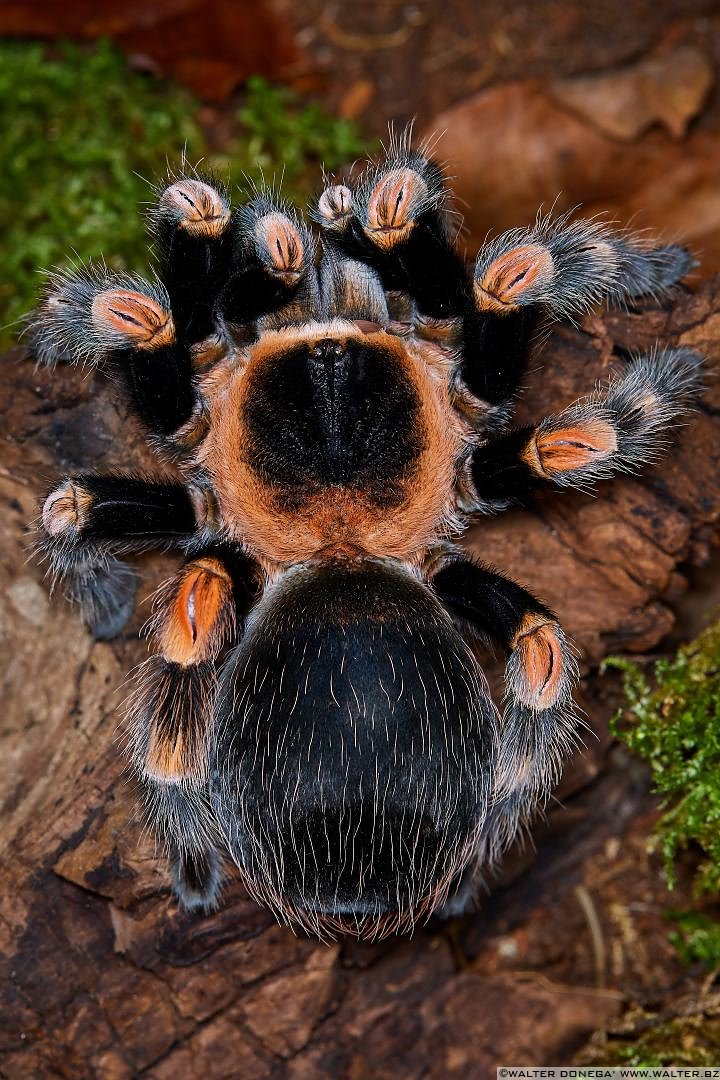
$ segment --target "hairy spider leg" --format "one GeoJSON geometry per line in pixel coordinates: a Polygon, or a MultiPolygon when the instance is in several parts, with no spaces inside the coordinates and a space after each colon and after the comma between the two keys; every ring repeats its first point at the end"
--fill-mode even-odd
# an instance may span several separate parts
{"type": "Polygon", "coordinates": [[[71,599],[79,605],[84,620],[97,639],[110,639],[120,632],[131,615],[137,583],[135,572],[117,557],[117,553],[130,553],[182,544],[194,535],[200,524],[201,506],[182,485],[141,479],[129,476],[83,474],[67,478],[49,494],[45,502],[42,515],[44,534],[39,546],[48,561],[51,575],[64,580],[71,599]]]}
{"type": "Polygon", "coordinates": [[[432,578],[431,585],[445,606],[473,632],[487,642],[498,645],[505,651],[505,707],[500,737],[494,803],[480,842],[479,861],[492,863],[509,844],[539,801],[547,797],[560,775],[562,762],[577,743],[578,719],[572,703],[572,689],[578,677],[577,665],[554,613],[520,585],[469,559],[460,556],[449,559],[432,578]]]}
{"type": "Polygon", "coordinates": [[[193,364],[189,345],[178,338],[167,292],[161,282],[150,283],[140,278],[112,273],[105,268],[90,268],[57,273],[51,277],[46,295],[31,324],[30,337],[34,353],[40,362],[52,364],[60,359],[98,367],[125,385],[132,404],[149,430],[161,443],[165,443],[192,415],[198,401],[192,383],[193,364]]]}
{"type": "Polygon", "coordinates": [[[217,544],[196,555],[159,590],[151,631],[159,651],[144,663],[127,707],[129,752],[141,784],[145,817],[166,849],[172,865],[175,891],[184,907],[210,909],[216,905],[223,878],[218,850],[222,845],[216,831],[209,793],[209,757],[214,736],[218,679],[216,664],[224,647],[238,642],[245,617],[257,594],[257,564],[238,547],[217,544]]]}
{"type": "Polygon", "coordinates": [[[386,291],[405,293],[411,297],[420,316],[432,320],[455,318],[465,310],[470,293],[470,280],[465,266],[452,241],[446,205],[449,195],[440,166],[402,143],[391,147],[385,160],[367,171],[352,188],[342,184],[332,184],[324,190],[312,214],[323,229],[327,245],[345,256],[368,264],[376,270],[386,291]]]}
{"type": "Polygon", "coordinates": [[[546,487],[587,489],[616,472],[633,472],[656,459],[666,443],[668,426],[690,408],[692,400],[701,388],[701,357],[690,348],[663,348],[631,362],[623,374],[610,379],[607,386],[557,414],[544,418],[536,427],[522,427],[494,437],[473,452],[470,464],[472,494],[469,507],[476,512],[493,512],[523,500],[531,492],[546,487]]]}
{"type": "MultiPolygon", "coordinates": [[[[160,446],[177,452],[176,431],[189,422],[200,406],[192,380],[192,358],[189,346],[178,341],[167,293],[163,286],[92,269],[55,276],[31,329],[37,357],[51,364],[62,357],[99,367],[124,384],[137,411],[160,446]]],[[[115,555],[178,544],[210,525],[209,497],[179,485],[128,477],[83,475],[66,479],[47,499],[42,517],[46,535],[41,544],[49,560],[52,574],[66,578],[71,597],[80,604],[85,620],[95,635],[105,639],[119,633],[131,615],[136,584],[135,573],[115,555]]]]}
{"type": "Polygon", "coordinates": [[[185,372],[185,383],[195,402],[192,416],[177,417],[175,442],[180,450],[192,450],[206,430],[207,419],[193,388],[193,382],[239,343],[253,340],[262,330],[294,321],[306,321],[317,308],[318,292],[314,241],[308,229],[272,191],[257,191],[249,203],[232,211],[226,191],[200,178],[180,176],[162,190],[150,220],[158,242],[161,278],[166,286],[181,348],[191,357],[185,372]]]}
{"type": "Polygon", "coordinates": [[[160,281],[151,282],[98,267],[57,273],[50,278],[46,295],[30,326],[30,344],[39,361],[51,365],[61,359],[98,366],[126,384],[131,402],[147,427],[165,449],[176,452],[191,450],[204,431],[205,418],[194,380],[232,347],[224,327],[227,319],[252,338],[267,324],[306,320],[317,306],[319,291],[314,261],[315,246],[308,229],[269,195],[261,193],[233,214],[225,193],[197,178],[183,176],[163,188],[151,217],[160,260],[160,281]]]}
{"type": "Polygon", "coordinates": [[[284,322],[308,320],[317,304],[318,285],[315,270],[315,242],[307,227],[278,194],[269,189],[256,189],[248,203],[233,210],[224,186],[213,186],[209,178],[183,175],[162,187],[150,218],[160,257],[160,276],[166,286],[179,335],[192,346],[223,330],[224,320],[254,333],[254,323],[270,317],[284,322]]]}
{"type": "Polygon", "coordinates": [[[541,320],[538,308],[499,313],[476,309],[472,276],[456,246],[451,229],[448,207],[450,196],[441,168],[422,154],[401,145],[392,149],[386,161],[366,172],[354,190],[340,184],[324,189],[314,215],[323,228],[330,247],[346,257],[365,262],[376,270],[386,290],[402,292],[412,299],[414,332],[458,350],[460,376],[470,392],[488,406],[505,406],[517,389],[524,374],[529,348],[541,320]]]}
{"type": "Polygon", "coordinates": [[[256,334],[263,329],[275,329],[288,324],[306,322],[319,315],[319,288],[315,263],[316,241],[299,215],[272,191],[258,191],[253,199],[235,211],[232,221],[232,246],[231,273],[217,300],[217,310],[224,320],[234,324],[255,324],[256,334]]]}
{"type": "Polygon", "coordinates": [[[555,319],[576,319],[600,303],[620,304],[640,296],[659,297],[686,274],[693,264],[689,252],[675,245],[655,248],[631,233],[614,231],[599,220],[570,221],[567,214],[555,218],[539,214],[533,227],[506,231],[485,244],[477,255],[473,280],[473,309],[466,314],[463,326],[463,351],[461,374],[468,388],[479,398],[497,405],[509,400],[517,390],[524,375],[533,339],[555,319]]]}
{"type": "Polygon", "coordinates": [[[392,144],[385,161],[367,171],[355,187],[333,184],[322,193],[314,214],[332,245],[352,257],[375,266],[386,289],[406,292],[414,302],[416,327],[422,334],[428,323],[450,320],[444,334],[460,348],[459,373],[470,392],[490,406],[507,406],[523,380],[531,347],[540,330],[553,318],[575,318],[599,302],[619,303],[638,296],[662,294],[687,273],[693,263],[687,251],[675,245],[653,248],[631,234],[615,232],[599,221],[570,222],[566,214],[555,219],[539,215],[532,228],[509,230],[482,246],[471,278],[458,251],[448,223],[449,192],[441,168],[403,139],[392,144]]]}
{"type": "Polygon", "coordinates": [[[160,276],[166,287],[178,336],[185,342],[191,345],[215,334],[215,307],[218,294],[225,285],[230,274],[233,255],[233,217],[228,192],[224,186],[199,174],[171,177],[158,191],[156,202],[149,215],[151,231],[156,241],[160,276]]]}

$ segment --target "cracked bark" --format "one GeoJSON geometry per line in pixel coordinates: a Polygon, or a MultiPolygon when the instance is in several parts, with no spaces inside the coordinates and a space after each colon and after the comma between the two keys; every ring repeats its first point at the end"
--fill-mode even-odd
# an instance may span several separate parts
{"type": "MultiPolygon", "coordinates": [[[[38,500],[56,477],[74,468],[155,467],[141,435],[102,379],[69,369],[36,372],[31,361],[18,352],[5,358],[0,371],[4,442],[0,492],[4,505],[0,594],[6,665],[2,730],[3,862],[0,933],[6,969],[2,984],[2,1073],[10,1077],[340,1077],[480,1077],[504,1060],[566,1061],[599,1023],[618,1014],[622,993],[591,986],[579,965],[574,992],[543,976],[480,969],[475,958],[488,936],[540,919],[545,908],[572,891],[571,874],[646,804],[635,773],[611,768],[579,793],[598,772],[607,742],[603,708],[594,707],[589,719],[602,738],[570,766],[564,782],[567,808],[553,812],[539,863],[515,867],[520,878],[486,902],[481,913],[447,926],[434,924],[407,940],[364,948],[348,942],[328,949],[280,928],[233,884],[220,911],[210,918],[182,916],[169,896],[166,869],[134,817],[133,796],[115,741],[121,681],[146,652],[136,633],[149,611],[145,602],[122,640],[94,644],[60,598],[48,599],[41,566],[28,558],[38,500]]],[[[597,664],[608,651],[651,651],[673,625],[672,603],[684,587],[683,568],[707,559],[720,512],[720,388],[712,378],[702,405],[659,468],[602,485],[595,500],[576,494],[538,497],[531,508],[487,520],[470,530],[466,542],[480,557],[527,584],[555,608],[584,657],[589,699],[595,701],[597,664]]],[[[635,353],[661,341],[680,341],[703,350],[716,368],[720,335],[720,279],[660,307],[590,319],[578,330],[561,327],[545,347],[518,409],[519,420],[534,419],[575,399],[635,353]]],[[[144,596],[171,568],[169,557],[143,559],[144,596]]]]}

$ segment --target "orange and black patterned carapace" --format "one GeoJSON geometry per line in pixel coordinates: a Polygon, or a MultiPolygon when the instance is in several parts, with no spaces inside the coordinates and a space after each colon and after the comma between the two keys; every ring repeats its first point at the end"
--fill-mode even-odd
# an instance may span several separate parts
{"type": "Polygon", "coordinates": [[[460,420],[452,407],[447,384],[427,362],[422,345],[412,345],[384,331],[364,333],[352,324],[338,321],[266,332],[220,375],[214,371],[198,383],[210,421],[209,432],[197,452],[197,460],[210,476],[227,530],[236,540],[249,543],[262,560],[285,566],[348,548],[372,556],[418,561],[454,514],[454,481],[457,461],[466,444],[460,420]]]}

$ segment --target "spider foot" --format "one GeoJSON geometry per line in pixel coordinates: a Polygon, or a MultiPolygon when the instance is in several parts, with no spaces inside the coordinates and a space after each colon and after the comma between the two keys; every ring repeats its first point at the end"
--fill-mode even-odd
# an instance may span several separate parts
{"type": "Polygon", "coordinates": [[[47,293],[30,326],[30,341],[32,350],[39,361],[51,365],[60,360],[97,365],[111,358],[113,354],[130,350],[149,352],[161,350],[172,345],[175,339],[175,330],[167,294],[162,286],[131,277],[111,273],[103,268],[91,267],[83,271],[68,271],[55,274],[50,278],[47,293]]]}
{"type": "Polygon", "coordinates": [[[230,205],[227,193],[198,178],[183,176],[168,185],[160,192],[156,209],[150,215],[157,232],[179,229],[196,238],[218,238],[226,229],[231,217],[230,205]]]}
{"type": "Polygon", "coordinates": [[[470,505],[476,512],[488,512],[521,500],[534,489],[550,484],[563,488],[587,488],[617,472],[634,472],[657,459],[664,449],[673,423],[692,409],[693,403],[702,390],[702,359],[692,348],[663,348],[633,361],[623,374],[613,377],[607,386],[557,414],[545,418],[534,428],[523,428],[500,435],[474,450],[470,467],[470,505]]]}
{"type": "Polygon", "coordinates": [[[596,416],[578,409],[544,421],[535,429],[520,456],[534,474],[541,478],[561,483],[590,470],[596,472],[612,459],[618,448],[618,434],[612,421],[601,413],[596,416]]]}
{"type": "Polygon", "coordinates": [[[72,536],[79,534],[93,501],[92,493],[71,479],[67,479],[46,498],[42,512],[42,523],[46,533],[51,537],[72,536]]]}
{"type": "Polygon", "coordinates": [[[504,314],[532,301],[533,296],[547,292],[551,286],[554,270],[552,254],[547,247],[537,243],[519,244],[500,253],[494,258],[480,262],[476,266],[474,285],[475,304],[478,311],[504,314]]]}
{"type": "Polygon", "coordinates": [[[218,301],[218,308],[230,323],[254,323],[261,319],[263,328],[277,328],[288,323],[310,320],[318,310],[318,288],[315,261],[316,243],[308,227],[280,201],[270,194],[261,193],[236,212],[233,263],[234,272],[218,301]]]}
{"type": "Polygon", "coordinates": [[[348,186],[340,184],[332,184],[325,188],[321,195],[313,212],[313,217],[322,227],[333,232],[342,233],[347,229],[352,219],[355,209],[353,193],[348,186]]]}
{"type": "Polygon", "coordinates": [[[693,401],[702,390],[701,356],[690,348],[664,348],[632,361],[624,374],[613,378],[605,388],[554,417],[548,417],[537,427],[521,456],[533,473],[563,486],[585,486],[588,482],[608,477],[615,471],[633,471],[655,460],[665,447],[671,424],[691,409],[693,401]]]}
{"type": "Polygon", "coordinates": [[[578,678],[577,664],[561,628],[555,621],[548,621],[530,612],[523,620],[515,636],[506,669],[506,698],[498,760],[495,813],[492,827],[490,859],[509,844],[539,803],[547,798],[560,776],[563,763],[578,744],[578,717],[572,698],[572,690],[578,678]]]}
{"type": "Polygon", "coordinates": [[[628,232],[616,232],[600,221],[570,221],[566,215],[556,219],[539,216],[534,226],[528,229],[514,229],[502,234],[484,246],[477,257],[473,287],[475,306],[478,311],[501,316],[528,306],[542,307],[555,318],[576,319],[599,303],[621,303],[628,298],[662,295],[691,269],[694,261],[684,249],[675,245],[654,248],[644,240],[628,232]]]}
{"type": "Polygon", "coordinates": [[[442,210],[447,194],[443,176],[439,167],[421,154],[412,152],[404,155],[392,156],[365,179],[355,197],[358,219],[365,237],[376,247],[388,252],[407,242],[419,221],[442,210]]]}
{"type": "Polygon", "coordinates": [[[267,274],[289,287],[296,285],[312,264],[315,251],[313,239],[307,227],[280,202],[262,193],[237,212],[241,240],[247,259],[258,264],[267,274]]]}
{"type": "Polygon", "coordinates": [[[209,913],[215,910],[219,904],[223,881],[222,867],[216,851],[209,846],[203,849],[192,851],[179,851],[172,861],[172,887],[181,908],[187,911],[198,911],[209,913]]]}
{"type": "Polygon", "coordinates": [[[509,694],[520,703],[532,709],[543,710],[555,705],[570,689],[567,672],[567,648],[563,632],[556,622],[539,613],[529,612],[524,617],[511,642],[512,652],[507,674],[509,694]]]}

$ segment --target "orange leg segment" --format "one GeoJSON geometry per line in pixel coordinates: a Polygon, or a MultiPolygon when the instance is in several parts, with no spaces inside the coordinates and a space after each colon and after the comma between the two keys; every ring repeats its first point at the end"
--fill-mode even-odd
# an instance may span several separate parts
{"type": "Polygon", "coordinates": [[[219,558],[208,554],[189,563],[161,590],[155,635],[161,647],[161,654],[148,660],[138,689],[131,702],[129,713],[139,766],[144,775],[160,782],[201,781],[207,777],[207,748],[213,720],[217,680],[214,662],[235,628],[236,618],[232,576],[219,558]]]}

